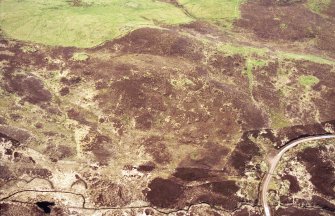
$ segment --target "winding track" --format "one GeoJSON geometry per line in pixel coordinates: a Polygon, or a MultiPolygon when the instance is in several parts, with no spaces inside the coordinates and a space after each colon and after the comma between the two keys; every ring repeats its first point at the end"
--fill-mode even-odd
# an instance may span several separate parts
{"type": "Polygon", "coordinates": [[[268,172],[265,176],[262,185],[261,196],[261,200],[264,210],[265,216],[271,216],[271,213],[269,205],[268,206],[267,195],[268,187],[275,169],[280,159],[285,152],[301,143],[311,141],[326,139],[335,138],[335,135],[319,135],[317,136],[313,136],[301,138],[290,142],[281,149],[274,157],[270,158],[269,159],[269,163],[270,167],[268,172]]]}

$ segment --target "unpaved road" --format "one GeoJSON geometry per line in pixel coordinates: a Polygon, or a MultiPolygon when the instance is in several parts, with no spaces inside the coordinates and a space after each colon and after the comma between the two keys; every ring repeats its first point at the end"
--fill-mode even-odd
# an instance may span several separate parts
{"type": "Polygon", "coordinates": [[[318,135],[320,136],[303,137],[305,138],[298,139],[291,142],[290,142],[281,149],[280,150],[275,156],[269,159],[269,163],[270,167],[268,172],[265,176],[262,184],[261,195],[261,200],[264,210],[265,215],[267,216],[271,216],[271,213],[269,205],[268,206],[267,195],[268,187],[275,169],[280,159],[285,152],[301,143],[311,141],[326,139],[335,138],[335,135],[318,135]]]}

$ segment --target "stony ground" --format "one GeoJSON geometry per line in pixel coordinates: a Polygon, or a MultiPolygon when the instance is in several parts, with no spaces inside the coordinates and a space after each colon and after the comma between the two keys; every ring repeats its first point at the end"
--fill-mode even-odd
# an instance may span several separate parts
{"type": "MultiPolygon", "coordinates": [[[[92,47],[69,46],[44,44],[43,40],[34,42],[21,40],[5,30],[9,28],[3,21],[0,44],[0,159],[0,215],[120,215],[263,215],[259,195],[261,180],[267,170],[267,158],[289,141],[303,136],[334,133],[335,125],[335,32],[334,1],[317,7],[310,1],[259,0],[240,2],[232,19],[209,18],[183,1],[163,1],[192,20],[181,24],[154,22],[155,26],[138,27],[121,36],[92,47]]],[[[335,208],[334,139],[324,142],[305,144],[285,155],[278,169],[269,194],[274,215],[333,215],[335,208]]],[[[86,1],[70,1],[70,7],[91,7],[86,1]]]]}

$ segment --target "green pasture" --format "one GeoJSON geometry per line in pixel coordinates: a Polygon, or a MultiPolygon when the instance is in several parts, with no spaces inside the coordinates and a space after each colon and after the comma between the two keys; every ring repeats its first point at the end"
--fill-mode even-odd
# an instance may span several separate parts
{"type": "Polygon", "coordinates": [[[16,39],[40,43],[50,45],[64,46],[91,47],[102,43],[105,41],[121,36],[134,29],[146,26],[157,26],[161,24],[167,24],[171,25],[190,22],[192,19],[186,15],[183,11],[171,4],[158,1],[146,0],[89,0],[75,1],[81,3],[76,5],[72,1],[66,0],[2,0],[0,3],[0,25],[5,34],[16,39]]]}

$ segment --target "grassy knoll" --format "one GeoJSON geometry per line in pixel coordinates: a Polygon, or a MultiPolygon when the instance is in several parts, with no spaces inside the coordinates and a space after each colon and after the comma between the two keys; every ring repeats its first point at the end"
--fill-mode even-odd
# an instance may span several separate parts
{"type": "Polygon", "coordinates": [[[86,0],[78,1],[56,0],[23,0],[19,1],[9,0],[4,0],[0,2],[0,26],[7,35],[17,39],[52,45],[86,47],[91,47],[102,43],[107,40],[113,39],[139,27],[148,26],[153,26],[157,23],[168,24],[177,24],[190,22],[191,18],[186,15],[179,9],[171,4],[157,1],[141,0],[86,0]]]}
{"type": "Polygon", "coordinates": [[[319,84],[319,79],[316,77],[312,75],[302,75],[304,76],[300,76],[299,79],[299,83],[304,86],[309,87],[316,85],[318,82],[319,84]]]}
{"type": "Polygon", "coordinates": [[[72,58],[73,60],[78,61],[84,61],[88,59],[89,58],[88,54],[84,53],[85,52],[82,52],[78,53],[74,53],[73,57],[72,58]]]}

